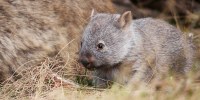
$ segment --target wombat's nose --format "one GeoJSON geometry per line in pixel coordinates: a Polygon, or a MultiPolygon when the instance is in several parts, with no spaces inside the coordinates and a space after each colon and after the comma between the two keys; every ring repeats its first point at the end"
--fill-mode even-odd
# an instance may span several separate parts
{"type": "Polygon", "coordinates": [[[86,57],[81,57],[79,60],[79,61],[85,68],[90,69],[92,69],[96,66],[94,66],[95,58],[92,56],[84,56],[86,57]]]}
{"type": "Polygon", "coordinates": [[[81,63],[86,67],[90,64],[86,59],[81,59],[81,63]]]}

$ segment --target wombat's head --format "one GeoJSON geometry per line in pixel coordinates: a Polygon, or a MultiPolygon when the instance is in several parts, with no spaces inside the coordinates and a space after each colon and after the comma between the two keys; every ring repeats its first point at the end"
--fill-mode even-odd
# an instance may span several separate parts
{"type": "Polygon", "coordinates": [[[79,60],[84,66],[85,67],[89,69],[98,69],[111,67],[115,65],[115,64],[119,64],[127,55],[131,46],[130,42],[131,32],[131,24],[132,18],[131,13],[132,12],[128,11],[121,15],[117,14],[107,14],[101,13],[93,14],[91,15],[91,19],[84,32],[82,37],[81,44],[81,48],[79,54],[79,60]]]}

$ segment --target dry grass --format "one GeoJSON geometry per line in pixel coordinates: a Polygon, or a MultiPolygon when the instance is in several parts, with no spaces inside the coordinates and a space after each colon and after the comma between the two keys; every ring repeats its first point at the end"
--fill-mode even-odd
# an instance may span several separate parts
{"type": "Polygon", "coordinates": [[[200,90],[200,75],[197,75],[197,72],[191,73],[187,79],[177,80],[172,78],[174,77],[169,77],[159,82],[155,81],[148,85],[140,85],[132,87],[127,87],[123,86],[115,85],[110,89],[96,89],[91,87],[85,86],[78,86],[74,84],[76,83],[71,83],[67,84],[63,82],[58,82],[52,75],[56,70],[56,74],[62,76],[64,79],[65,75],[63,72],[67,64],[62,62],[59,58],[51,59],[46,58],[40,65],[27,68],[23,70],[23,74],[22,78],[18,80],[13,83],[6,83],[2,88],[1,86],[0,98],[4,100],[9,100],[13,99],[18,100],[55,100],[82,100],[92,100],[96,99],[103,100],[121,100],[126,99],[124,100],[134,99],[143,100],[141,99],[148,100],[156,100],[154,99],[163,100],[170,100],[174,99],[179,100],[197,100],[199,96],[200,90]]]}

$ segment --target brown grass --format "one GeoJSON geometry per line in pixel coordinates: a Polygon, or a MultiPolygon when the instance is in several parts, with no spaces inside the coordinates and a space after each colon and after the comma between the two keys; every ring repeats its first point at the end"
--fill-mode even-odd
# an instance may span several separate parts
{"type": "MultiPolygon", "coordinates": [[[[69,66],[68,64],[63,62],[58,56],[57,58],[51,59],[47,58],[43,61],[37,66],[33,66],[27,67],[20,73],[24,73],[23,74],[22,78],[12,83],[6,83],[1,89],[0,94],[0,98],[4,100],[8,100],[12,99],[19,100],[57,100],[67,100],[65,99],[74,100],[92,100],[96,99],[103,100],[123,100],[123,99],[127,100],[138,99],[138,100],[142,99],[149,100],[149,99],[156,100],[154,99],[163,100],[169,100],[173,99],[180,100],[197,100],[199,96],[200,88],[200,76],[199,71],[190,73],[187,79],[183,79],[179,80],[175,79],[171,76],[161,81],[154,81],[146,85],[139,85],[132,87],[127,87],[115,84],[111,89],[99,89],[86,86],[77,85],[77,84],[69,80],[67,80],[69,84],[67,84],[63,81],[57,81],[53,75],[55,73],[64,79],[67,74],[65,74],[65,67],[69,66]]],[[[78,76],[80,75],[75,75],[78,76]]]]}

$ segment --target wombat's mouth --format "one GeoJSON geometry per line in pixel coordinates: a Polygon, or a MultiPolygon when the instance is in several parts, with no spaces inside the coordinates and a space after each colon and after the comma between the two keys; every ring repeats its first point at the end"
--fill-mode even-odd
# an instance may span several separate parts
{"type": "Polygon", "coordinates": [[[104,65],[96,66],[92,63],[91,63],[86,66],[84,66],[85,68],[92,71],[95,70],[101,69],[105,69],[107,65],[104,65]]]}
{"type": "MultiPolygon", "coordinates": [[[[108,64],[104,64],[102,65],[96,66],[92,64],[90,64],[86,66],[83,66],[87,69],[92,71],[97,70],[105,70],[118,66],[118,64],[112,65],[112,66],[108,64]]],[[[119,62],[119,64],[120,64],[120,63],[119,62]]]]}
{"type": "Polygon", "coordinates": [[[93,64],[89,64],[87,66],[83,66],[87,69],[90,70],[95,70],[95,66],[93,64]]]}
{"type": "Polygon", "coordinates": [[[122,64],[121,63],[121,62],[111,65],[110,64],[106,64],[98,65],[99,66],[95,65],[95,63],[94,62],[88,63],[86,64],[82,62],[82,66],[89,70],[93,71],[96,70],[106,70],[111,68],[116,67],[122,64]]]}

